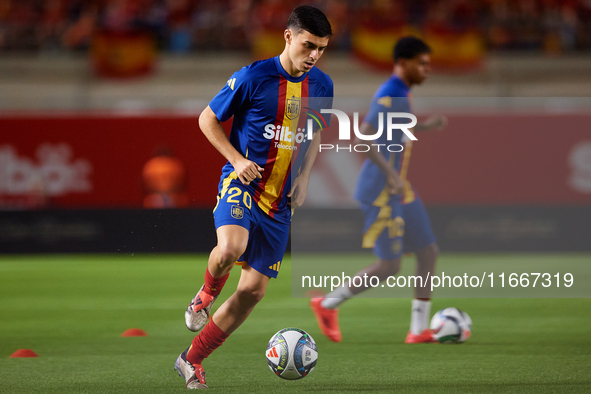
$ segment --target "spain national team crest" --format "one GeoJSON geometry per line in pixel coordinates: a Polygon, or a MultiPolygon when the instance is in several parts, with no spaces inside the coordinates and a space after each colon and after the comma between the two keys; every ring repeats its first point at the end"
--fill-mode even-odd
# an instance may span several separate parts
{"type": "Polygon", "coordinates": [[[231,216],[236,219],[242,219],[244,215],[244,209],[241,207],[237,205],[233,205],[231,208],[231,216]]]}
{"type": "Polygon", "coordinates": [[[293,120],[298,118],[300,114],[301,102],[301,98],[293,96],[292,97],[287,99],[286,102],[286,116],[289,120],[293,120]]]}

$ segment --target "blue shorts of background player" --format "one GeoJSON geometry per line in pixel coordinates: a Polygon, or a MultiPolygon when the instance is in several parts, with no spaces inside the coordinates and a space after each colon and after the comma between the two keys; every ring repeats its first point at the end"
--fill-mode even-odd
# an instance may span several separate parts
{"type": "Polygon", "coordinates": [[[426,210],[420,198],[416,198],[413,202],[402,205],[402,213],[405,223],[405,231],[403,239],[403,253],[415,253],[429,245],[436,243],[436,238],[434,234],[430,220],[426,210]]]}
{"type": "Polygon", "coordinates": [[[375,255],[379,258],[385,260],[392,260],[401,258],[403,252],[402,247],[403,237],[405,229],[405,224],[402,216],[403,213],[400,195],[391,195],[387,203],[383,206],[379,206],[362,202],[359,203],[364,217],[363,239],[362,244],[364,248],[372,248],[375,255]]]}
{"type": "Polygon", "coordinates": [[[276,278],[286,249],[289,237],[289,224],[281,223],[264,213],[254,201],[244,185],[239,181],[233,179],[223,196],[218,195],[218,202],[213,212],[216,230],[220,227],[226,225],[239,225],[249,231],[248,246],[243,254],[237,262],[244,262],[257,271],[272,278],[276,278]]]}
{"type": "Polygon", "coordinates": [[[436,239],[426,210],[420,198],[415,199],[412,203],[400,204],[399,200],[391,197],[389,204],[391,211],[389,219],[393,220],[392,224],[384,223],[380,226],[378,222],[388,220],[381,216],[382,208],[370,204],[360,203],[364,217],[363,242],[363,247],[371,247],[371,243],[374,238],[373,251],[376,257],[385,260],[392,260],[401,258],[404,253],[415,253],[429,245],[436,243],[436,239]],[[371,231],[382,227],[381,233],[376,237],[371,231]],[[399,228],[399,232],[395,233],[390,231],[391,226],[399,228]]]}

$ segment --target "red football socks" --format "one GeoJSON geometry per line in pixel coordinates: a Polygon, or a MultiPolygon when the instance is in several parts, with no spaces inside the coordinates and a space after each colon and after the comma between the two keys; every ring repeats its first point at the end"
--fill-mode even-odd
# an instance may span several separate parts
{"type": "Polygon", "coordinates": [[[224,333],[211,319],[201,332],[196,336],[192,342],[192,345],[187,354],[187,360],[193,364],[201,364],[205,358],[209,356],[214,350],[221,346],[229,334],[224,333]]]}
{"type": "Polygon", "coordinates": [[[228,278],[230,274],[227,274],[220,278],[216,278],[211,275],[208,269],[206,269],[205,278],[205,282],[203,291],[210,295],[215,297],[220,293],[228,278]]]}

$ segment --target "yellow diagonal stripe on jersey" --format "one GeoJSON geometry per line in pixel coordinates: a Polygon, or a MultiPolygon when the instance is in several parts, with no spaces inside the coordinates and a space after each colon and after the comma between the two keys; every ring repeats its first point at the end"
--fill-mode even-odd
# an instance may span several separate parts
{"type": "Polygon", "coordinates": [[[235,171],[233,171],[225,178],[224,179],[222,185],[222,189],[220,193],[217,197],[216,205],[215,206],[213,210],[214,213],[219,203],[219,200],[224,197],[232,180],[237,179],[237,175],[235,171]]]}
{"type": "MultiPolygon", "coordinates": [[[[278,148],[276,157],[272,172],[265,184],[265,190],[261,193],[259,206],[267,215],[272,205],[278,198],[284,181],[289,172],[289,168],[291,164],[292,153],[292,149],[278,148]]],[[[287,110],[285,110],[282,126],[289,129],[293,134],[293,141],[274,141],[287,146],[293,147],[295,144],[295,132],[296,134],[300,114],[289,120],[287,110]]],[[[296,98],[301,98],[301,83],[293,83],[287,80],[286,93],[286,104],[285,108],[288,108],[287,101],[296,98]]]]}
{"type": "Polygon", "coordinates": [[[235,171],[233,171],[225,178],[224,179],[222,185],[222,189],[220,194],[220,198],[223,198],[225,195],[232,180],[233,180],[237,179],[237,175],[235,171]]]}
{"type": "MultiPolygon", "coordinates": [[[[379,207],[384,207],[388,206],[389,200],[391,195],[390,194],[390,188],[387,182],[386,182],[385,186],[372,205],[379,207]]],[[[390,167],[394,167],[395,157],[395,153],[392,153],[389,158],[388,162],[390,167]]]]}
{"type": "MultiPolygon", "coordinates": [[[[392,231],[393,224],[395,220],[391,218],[392,209],[389,203],[391,197],[390,188],[386,181],[384,188],[373,203],[372,206],[381,207],[377,217],[375,220],[363,235],[362,242],[362,248],[371,248],[375,246],[377,239],[388,226],[392,231]]],[[[393,167],[395,160],[395,153],[392,153],[389,158],[389,166],[393,167]]]]}
{"type": "Polygon", "coordinates": [[[362,242],[362,248],[371,248],[375,246],[377,239],[386,228],[392,220],[391,217],[392,208],[389,206],[385,206],[381,208],[377,218],[363,235],[362,242]]]}

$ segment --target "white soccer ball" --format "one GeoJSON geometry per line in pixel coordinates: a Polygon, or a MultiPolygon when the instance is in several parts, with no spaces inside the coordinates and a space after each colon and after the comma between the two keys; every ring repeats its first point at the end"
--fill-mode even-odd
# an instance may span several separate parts
{"type": "Polygon", "coordinates": [[[430,326],[435,338],[441,343],[462,343],[470,337],[472,328],[472,322],[468,314],[454,307],[450,307],[439,311],[434,315],[431,321],[430,326]]]}
{"type": "Polygon", "coordinates": [[[301,379],[309,374],[314,368],[317,362],[318,354],[316,343],[310,335],[303,330],[296,328],[285,328],[274,334],[267,346],[266,353],[266,357],[269,368],[279,377],[284,379],[291,380],[301,379]]]}

